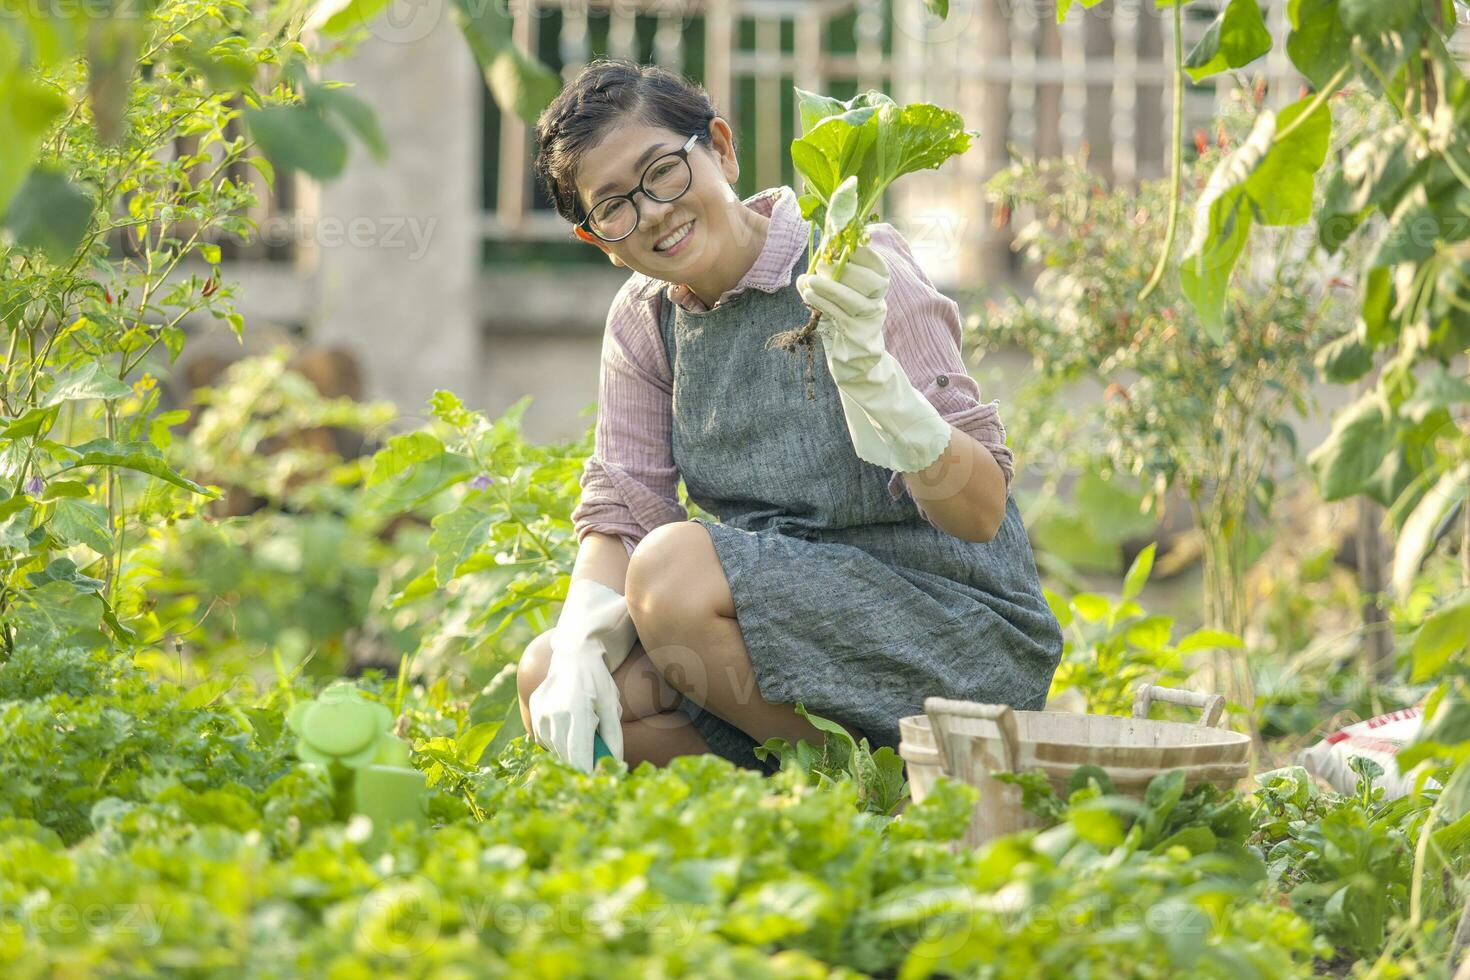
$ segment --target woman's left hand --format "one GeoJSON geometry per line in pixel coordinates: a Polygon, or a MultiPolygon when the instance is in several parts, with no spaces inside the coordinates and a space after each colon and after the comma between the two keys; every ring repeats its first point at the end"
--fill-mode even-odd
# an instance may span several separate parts
{"type": "Polygon", "coordinates": [[[821,337],[829,370],[838,389],[853,444],[859,459],[893,470],[916,473],[934,463],[948,445],[953,431],[935,407],[913,387],[898,361],[884,347],[883,332],[887,314],[888,271],[882,257],[865,244],[852,253],[840,276],[834,277],[831,264],[819,262],[814,273],[797,276],[796,285],[805,302],[821,313],[816,329],[821,337]]]}

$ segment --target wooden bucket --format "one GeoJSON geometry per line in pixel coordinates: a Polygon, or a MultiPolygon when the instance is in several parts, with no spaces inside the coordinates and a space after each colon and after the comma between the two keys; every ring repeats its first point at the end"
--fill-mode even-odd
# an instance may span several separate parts
{"type": "Polygon", "coordinates": [[[1039,820],[1022,808],[1020,787],[995,780],[991,773],[1042,770],[1059,792],[1076,768],[1089,764],[1103,769],[1119,792],[1140,800],[1149,782],[1162,771],[1182,767],[1187,788],[1209,781],[1226,789],[1248,773],[1249,736],[1216,727],[1224,706],[1224,697],[1142,684],[1136,693],[1132,717],[1015,710],[1010,707],[929,697],[924,700],[925,714],[900,718],[900,755],[905,759],[913,802],[921,803],[941,773],[978,787],[981,791],[963,844],[974,847],[999,836],[1041,824],[1039,820]],[[1194,725],[1146,719],[1154,700],[1202,708],[1200,723],[1194,725]]]}

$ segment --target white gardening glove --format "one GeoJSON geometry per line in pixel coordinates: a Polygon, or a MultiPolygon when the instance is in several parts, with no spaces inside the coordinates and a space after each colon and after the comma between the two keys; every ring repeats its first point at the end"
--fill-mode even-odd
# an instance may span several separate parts
{"type": "Polygon", "coordinates": [[[527,702],[535,741],[586,773],[593,771],[593,732],[600,734],[614,758],[624,759],[618,690],[611,674],[624,661],[638,637],[623,595],[596,581],[584,578],[573,581],[551,637],[551,655],[547,674],[527,702]]]}
{"type": "Polygon", "coordinates": [[[829,370],[836,384],[856,454],[865,461],[896,471],[917,472],[934,463],[949,444],[952,429],[930,402],[910,383],[900,363],[884,348],[883,333],[889,277],[885,261],[866,244],[858,246],[837,278],[833,278],[833,266],[824,260],[818,262],[814,274],[801,274],[795,281],[805,303],[822,314],[816,328],[821,337],[829,370]]]}

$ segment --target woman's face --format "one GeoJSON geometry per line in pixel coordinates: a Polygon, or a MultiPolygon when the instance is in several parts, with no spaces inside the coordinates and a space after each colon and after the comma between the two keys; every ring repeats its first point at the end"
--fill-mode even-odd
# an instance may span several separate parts
{"type": "MultiPolygon", "coordinates": [[[[658,202],[639,192],[634,196],[639,222],[628,238],[607,243],[578,229],[577,235],[603,249],[616,263],[661,280],[687,282],[701,279],[720,263],[724,252],[733,250],[738,229],[736,209],[744,207],[731,186],[740,174],[727,123],[717,117],[710,126],[711,143],[697,142],[688,154],[692,182],[682,196],[671,202],[658,202]],[[667,254],[657,246],[691,221],[688,236],[667,254]]],[[[584,155],[574,178],[584,213],[606,196],[631,192],[655,158],[679,150],[691,135],[641,123],[611,127],[607,136],[584,155]]]]}

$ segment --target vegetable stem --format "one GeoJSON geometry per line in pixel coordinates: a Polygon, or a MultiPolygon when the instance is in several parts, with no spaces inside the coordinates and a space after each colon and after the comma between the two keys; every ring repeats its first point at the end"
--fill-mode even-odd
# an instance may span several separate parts
{"type": "Polygon", "coordinates": [[[1179,217],[1182,187],[1183,63],[1182,38],[1182,3],[1176,3],[1173,8],[1174,55],[1171,185],[1170,203],[1164,243],[1154,269],[1148,281],[1137,297],[1140,302],[1146,300],[1160,283],[1172,252],[1179,217]]]}
{"type": "MultiPolygon", "coordinates": [[[[821,318],[821,312],[814,309],[806,324],[776,334],[767,340],[765,349],[793,350],[798,346],[806,347],[806,400],[814,400],[814,346],[811,338],[821,318]]],[[[854,251],[854,246],[847,244],[855,239],[849,234],[849,228],[845,228],[835,237],[838,249],[832,272],[832,279],[839,279],[854,251]]],[[[814,274],[820,256],[811,255],[809,235],[809,257],[808,274],[814,274]]],[[[864,202],[865,206],[857,212],[861,215],[871,214],[874,202],[864,202]]],[[[824,242],[823,252],[829,250],[824,242]]],[[[860,217],[856,221],[860,222],[864,219],[860,217]]]]}

